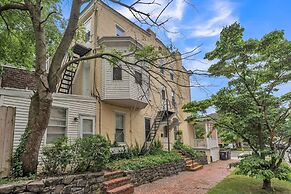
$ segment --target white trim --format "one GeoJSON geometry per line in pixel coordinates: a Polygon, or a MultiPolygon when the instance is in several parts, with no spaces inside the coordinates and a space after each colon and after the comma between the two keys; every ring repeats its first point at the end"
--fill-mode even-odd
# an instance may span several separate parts
{"type": "Polygon", "coordinates": [[[80,122],[79,131],[79,135],[82,139],[83,135],[83,119],[92,120],[93,122],[92,131],[92,135],[95,135],[96,134],[95,121],[95,116],[89,116],[81,115],[79,116],[80,118],[80,122]]]}
{"type": "Polygon", "coordinates": [[[4,95],[0,95],[0,105],[1,107],[4,103],[4,95]]]}

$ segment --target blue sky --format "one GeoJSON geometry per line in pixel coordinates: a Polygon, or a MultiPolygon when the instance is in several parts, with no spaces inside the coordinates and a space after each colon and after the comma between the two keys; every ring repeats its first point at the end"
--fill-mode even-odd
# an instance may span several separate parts
{"type": "MultiPolygon", "coordinates": [[[[167,32],[163,29],[152,29],[157,33],[159,37],[166,45],[172,42],[182,53],[190,50],[200,45],[199,49],[200,53],[196,55],[195,60],[187,61],[182,62],[187,69],[199,69],[206,70],[214,62],[207,61],[203,59],[205,53],[212,50],[215,46],[215,42],[219,39],[219,33],[223,27],[237,21],[245,28],[244,38],[260,38],[265,34],[274,30],[284,30],[287,39],[291,40],[291,0],[174,0],[164,13],[162,19],[171,18],[165,25],[165,28],[171,32],[167,32]]],[[[196,81],[204,87],[191,88],[192,100],[200,100],[208,97],[227,84],[227,80],[223,78],[212,78],[201,76],[194,76],[190,79],[195,85],[196,81]]],[[[162,6],[156,5],[150,6],[146,5],[135,7],[140,10],[154,15],[170,0],[155,0],[162,6]]],[[[130,19],[134,20],[133,16],[124,8],[110,4],[117,10],[130,19]]],[[[281,91],[290,91],[291,84],[286,85],[281,91]]],[[[134,2],[131,0],[126,0],[126,2],[134,2]]],[[[143,0],[146,1],[153,1],[151,0],[143,0]]]]}

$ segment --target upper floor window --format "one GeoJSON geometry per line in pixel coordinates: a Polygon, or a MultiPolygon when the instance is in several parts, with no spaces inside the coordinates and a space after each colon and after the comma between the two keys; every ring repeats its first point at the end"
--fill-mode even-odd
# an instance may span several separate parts
{"type": "Polygon", "coordinates": [[[164,60],[162,59],[160,59],[160,73],[163,74],[164,74],[164,60]]]}
{"type": "Polygon", "coordinates": [[[172,90],[172,103],[173,107],[176,107],[176,102],[175,91],[172,90]]]}
{"type": "Polygon", "coordinates": [[[85,31],[85,43],[89,41],[90,39],[91,24],[91,19],[89,19],[89,21],[88,19],[84,25],[85,31]]]}
{"type": "Polygon", "coordinates": [[[135,77],[134,75],[135,79],[135,82],[140,85],[142,85],[142,73],[137,71],[135,71],[135,77]]]}
{"type": "Polygon", "coordinates": [[[50,115],[49,123],[47,128],[46,137],[46,144],[51,144],[53,143],[59,138],[65,137],[66,133],[67,124],[66,120],[67,116],[66,108],[58,107],[52,107],[50,115]]]}
{"type": "Polygon", "coordinates": [[[116,36],[124,36],[125,32],[122,28],[117,25],[116,26],[116,36]]]}
{"type": "Polygon", "coordinates": [[[88,42],[90,39],[90,31],[88,31],[87,33],[86,31],[85,38],[85,42],[88,42]]]}
{"type": "Polygon", "coordinates": [[[172,71],[170,71],[170,80],[174,81],[172,80],[174,80],[174,72],[172,71]]]}
{"type": "Polygon", "coordinates": [[[161,96],[162,100],[165,100],[166,98],[166,94],[164,89],[162,89],[161,92],[161,96]]]}
{"type": "Polygon", "coordinates": [[[113,69],[113,80],[122,80],[122,70],[120,66],[114,66],[113,69]]]}

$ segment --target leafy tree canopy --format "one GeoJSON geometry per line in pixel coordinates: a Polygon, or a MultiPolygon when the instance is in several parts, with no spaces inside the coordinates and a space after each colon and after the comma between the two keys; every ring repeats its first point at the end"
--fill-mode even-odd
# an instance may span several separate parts
{"type": "Polygon", "coordinates": [[[238,22],[224,28],[220,35],[220,40],[216,42],[216,48],[205,55],[205,59],[218,61],[209,68],[210,73],[215,76],[223,76],[229,79],[228,85],[220,90],[210,98],[205,100],[192,102],[184,106],[184,111],[192,113],[194,120],[204,116],[208,107],[213,106],[216,108],[219,117],[213,118],[216,122],[216,126],[233,132],[249,144],[256,156],[263,161],[268,160],[266,167],[266,162],[261,162],[261,164],[273,172],[273,177],[269,174],[265,177],[267,182],[274,177],[282,161],[285,152],[291,143],[291,131],[287,121],[291,119],[290,113],[291,105],[291,91],[279,96],[277,92],[280,87],[291,80],[291,42],[285,39],[283,31],[274,31],[265,35],[260,39],[243,39],[243,29],[238,22]]]}

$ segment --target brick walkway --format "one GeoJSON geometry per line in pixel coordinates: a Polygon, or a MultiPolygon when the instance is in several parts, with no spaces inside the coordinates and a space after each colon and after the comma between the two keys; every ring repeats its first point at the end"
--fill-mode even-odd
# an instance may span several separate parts
{"type": "Polygon", "coordinates": [[[204,166],[204,168],[195,172],[186,171],[182,172],[177,175],[161,179],[149,184],[145,184],[135,188],[135,194],[203,194],[207,193],[208,189],[212,187],[222,180],[225,177],[230,174],[231,171],[227,168],[229,163],[233,162],[233,160],[228,160],[226,161],[220,161],[204,166]]]}

